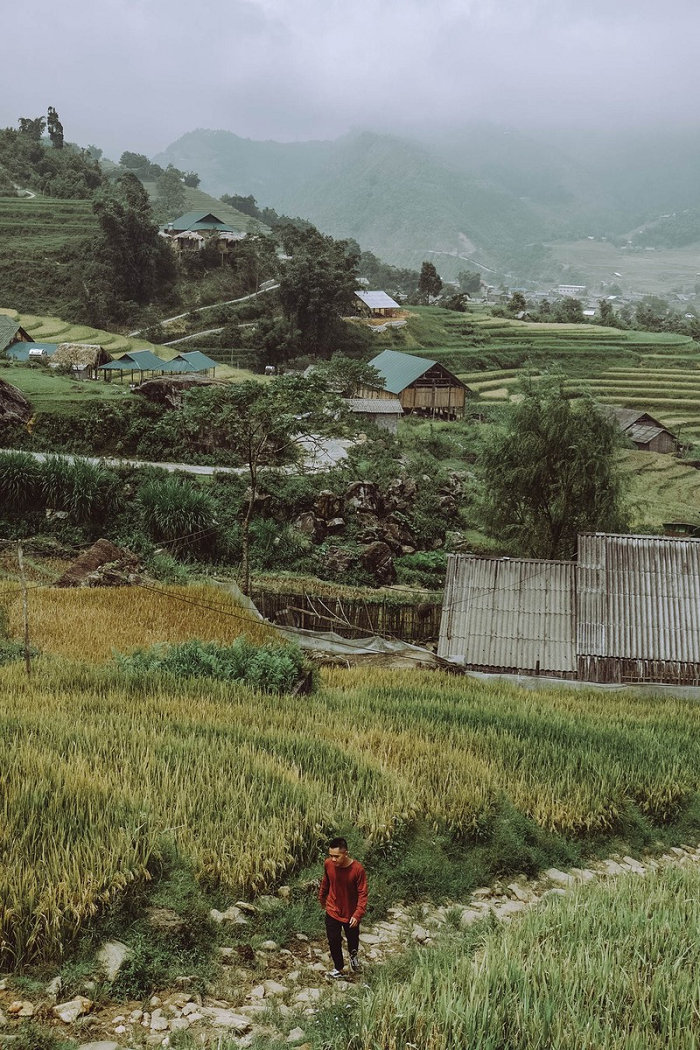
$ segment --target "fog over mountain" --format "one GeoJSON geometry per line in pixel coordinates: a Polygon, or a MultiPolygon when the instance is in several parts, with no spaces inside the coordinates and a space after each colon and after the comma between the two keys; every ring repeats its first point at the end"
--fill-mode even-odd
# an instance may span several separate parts
{"type": "Polygon", "coordinates": [[[695,0],[617,0],[442,0],[429,6],[422,0],[360,0],[351,7],[334,0],[204,0],[196,8],[182,0],[67,0],[58,6],[45,0],[28,0],[3,11],[3,37],[27,54],[41,42],[45,57],[31,63],[31,74],[11,78],[0,98],[0,122],[7,126],[56,106],[71,141],[96,143],[116,158],[126,149],[154,154],[194,127],[223,128],[245,137],[286,141],[335,138],[358,126],[405,136],[427,128],[456,128],[478,119],[524,129],[572,128],[579,137],[591,129],[697,128],[698,64],[696,58],[700,13],[695,0]]]}
{"type": "MultiPolygon", "coordinates": [[[[452,276],[467,263],[535,278],[548,270],[542,242],[590,237],[622,237],[644,224],[652,225],[669,213],[678,214],[673,243],[678,246],[696,241],[700,212],[700,141],[682,132],[617,132],[613,140],[608,133],[588,132],[584,142],[569,133],[530,135],[513,128],[481,123],[448,132],[435,128],[411,138],[358,129],[335,140],[285,143],[247,139],[226,131],[201,129],[185,134],[154,159],[200,173],[203,188],[213,194],[253,195],[261,205],[310,219],[333,237],[354,237],[361,246],[396,264],[418,267],[424,258],[433,258],[443,276],[452,276]]],[[[658,238],[644,242],[663,244],[670,231],[660,229],[658,238]]]]}

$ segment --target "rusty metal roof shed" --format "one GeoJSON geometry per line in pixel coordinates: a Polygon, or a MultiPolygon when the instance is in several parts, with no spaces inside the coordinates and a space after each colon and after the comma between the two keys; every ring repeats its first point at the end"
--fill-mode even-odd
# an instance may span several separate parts
{"type": "Polygon", "coordinates": [[[700,662],[700,539],[652,536],[597,534],[580,534],[578,544],[578,609],[577,648],[580,655],[653,661],[700,662]]]}
{"type": "Polygon", "coordinates": [[[487,558],[464,555],[449,555],[438,651],[440,657],[474,668],[574,676],[577,668],[574,615],[575,587],[575,563],[529,559],[487,558]]]}

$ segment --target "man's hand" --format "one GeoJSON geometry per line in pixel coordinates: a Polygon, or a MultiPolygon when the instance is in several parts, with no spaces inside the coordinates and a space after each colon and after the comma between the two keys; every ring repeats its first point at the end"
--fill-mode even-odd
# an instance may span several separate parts
{"type": "Polygon", "coordinates": [[[351,927],[355,927],[358,925],[358,921],[353,915],[349,921],[349,926],[351,927]]]}

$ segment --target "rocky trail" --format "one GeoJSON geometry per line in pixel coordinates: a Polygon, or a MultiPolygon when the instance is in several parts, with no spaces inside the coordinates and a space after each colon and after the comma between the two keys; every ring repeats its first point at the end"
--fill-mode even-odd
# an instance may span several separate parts
{"type": "MultiPolygon", "coordinates": [[[[218,947],[221,965],[219,978],[204,996],[190,989],[194,979],[184,973],[171,989],[161,991],[144,1002],[116,1003],[92,1000],[100,980],[114,980],[130,949],[116,941],[103,945],[98,956],[101,972],[85,982],[82,993],[64,1002],[58,977],[49,982],[41,993],[23,997],[11,975],[0,979],[0,1045],[11,1045],[28,1019],[53,1027],[62,1038],[72,1039],[84,1050],[119,1050],[144,1046],[169,1046],[175,1033],[188,1031],[201,1046],[219,1042],[223,1036],[232,1046],[250,1047],[256,1039],[276,1039],[302,1050],[311,1050],[307,1031],[321,1007],[339,1002],[364,983],[363,973],[331,982],[326,975],[332,964],[325,943],[297,932],[288,948],[266,940],[255,949],[248,944],[218,947]]],[[[387,919],[362,928],[360,953],[364,974],[415,943],[428,950],[440,939],[442,928],[468,926],[488,918],[506,924],[547,898],[564,894],[581,884],[633,874],[639,876],[672,865],[700,864],[700,845],[673,847],[663,855],[642,858],[615,855],[584,868],[561,871],[551,867],[533,879],[522,876],[475,890],[467,901],[446,906],[423,905],[408,907],[398,904],[389,910],[387,919]]],[[[225,930],[248,924],[261,907],[286,908],[291,894],[289,887],[281,887],[276,898],[259,898],[257,904],[238,901],[223,912],[211,911],[211,918],[225,930]]],[[[159,919],[168,921],[165,908],[159,919]]]]}

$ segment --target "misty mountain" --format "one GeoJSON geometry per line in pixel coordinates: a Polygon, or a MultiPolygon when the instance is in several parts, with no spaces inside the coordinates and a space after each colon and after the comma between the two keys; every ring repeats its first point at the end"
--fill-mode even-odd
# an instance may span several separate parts
{"type": "Polygon", "coordinates": [[[537,243],[595,235],[620,235],[666,212],[700,207],[700,151],[697,140],[667,132],[662,139],[638,135],[624,141],[618,136],[564,132],[545,136],[484,124],[451,131],[423,131],[419,140],[359,130],[336,140],[285,143],[245,139],[225,131],[196,130],[181,137],[155,160],[200,173],[203,188],[217,196],[226,193],[253,194],[260,205],[307,218],[334,237],[350,237],[388,262],[417,268],[424,258],[432,258],[446,277],[467,266],[491,266],[502,271],[527,271],[537,243]]]}

